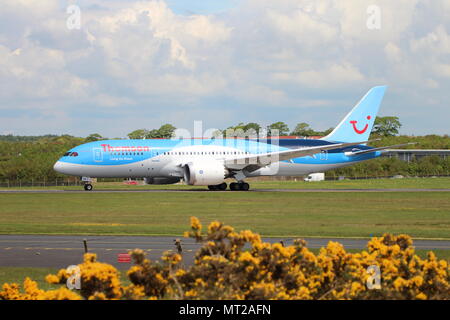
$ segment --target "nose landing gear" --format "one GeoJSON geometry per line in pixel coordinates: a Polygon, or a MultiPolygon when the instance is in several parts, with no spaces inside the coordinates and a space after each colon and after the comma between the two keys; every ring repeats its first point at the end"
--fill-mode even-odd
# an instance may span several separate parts
{"type": "Polygon", "coordinates": [[[82,179],[81,180],[84,184],[84,190],[87,191],[92,191],[93,187],[91,183],[92,181],[93,180],[89,177],[84,176],[80,178],[82,179]]]}

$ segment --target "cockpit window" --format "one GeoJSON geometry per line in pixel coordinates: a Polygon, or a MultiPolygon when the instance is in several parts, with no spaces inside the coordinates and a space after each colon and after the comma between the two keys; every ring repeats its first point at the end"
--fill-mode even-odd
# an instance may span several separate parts
{"type": "Polygon", "coordinates": [[[78,155],[78,153],[76,152],[66,152],[63,156],[65,157],[70,156],[77,157],[78,155]]]}

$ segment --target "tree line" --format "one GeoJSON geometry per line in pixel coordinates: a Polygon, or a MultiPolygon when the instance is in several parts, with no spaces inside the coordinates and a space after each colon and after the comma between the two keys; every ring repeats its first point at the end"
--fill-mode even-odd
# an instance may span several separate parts
{"type": "MultiPolygon", "coordinates": [[[[285,122],[279,121],[266,126],[265,128],[257,123],[251,122],[246,124],[242,122],[234,126],[231,126],[223,130],[218,130],[213,133],[213,137],[228,136],[227,132],[234,134],[254,132],[259,135],[264,131],[269,137],[275,132],[280,136],[298,136],[300,137],[325,136],[333,131],[334,127],[323,131],[314,130],[309,124],[303,122],[296,125],[294,130],[290,131],[289,127],[285,122]]],[[[127,134],[128,139],[147,139],[164,138],[168,139],[174,137],[177,128],[171,124],[165,124],[157,129],[137,129],[127,134]]],[[[398,117],[387,116],[389,117],[377,117],[372,132],[375,135],[385,137],[391,137],[398,134],[401,124],[398,117]]],[[[11,142],[31,142],[40,140],[59,139],[59,135],[25,136],[17,136],[11,134],[7,135],[0,135],[0,141],[11,142]]],[[[84,138],[84,142],[89,142],[109,139],[97,133],[93,133],[84,138]]],[[[68,135],[64,135],[60,137],[71,137],[68,135]]]]}
{"type": "MultiPolygon", "coordinates": [[[[0,182],[8,180],[38,181],[60,179],[67,179],[67,176],[56,173],[53,169],[54,163],[68,150],[83,143],[106,139],[98,133],[93,133],[84,138],[67,135],[24,136],[0,135],[0,182]]],[[[328,172],[327,176],[344,176],[353,177],[376,176],[389,176],[397,174],[410,175],[450,175],[449,159],[442,159],[438,157],[427,157],[419,160],[413,159],[409,164],[398,159],[381,158],[357,164],[353,166],[328,172]]],[[[441,136],[437,135],[415,136],[398,135],[398,130],[401,125],[396,116],[389,119],[381,118],[375,125],[371,138],[382,138],[382,141],[375,141],[370,145],[375,147],[400,144],[416,141],[415,145],[406,146],[405,148],[430,149],[450,149],[450,138],[446,135],[441,136]]],[[[166,124],[157,129],[148,130],[144,129],[135,130],[127,135],[131,139],[171,138],[176,128],[170,124],[166,124]]],[[[287,125],[282,122],[276,122],[268,127],[279,130],[281,134],[287,134],[305,136],[325,135],[332,130],[331,128],[323,132],[312,129],[308,124],[299,123],[293,131],[289,131],[287,125]]],[[[262,126],[255,123],[241,124],[228,128],[240,128],[245,131],[252,129],[261,130],[262,126]]]]}

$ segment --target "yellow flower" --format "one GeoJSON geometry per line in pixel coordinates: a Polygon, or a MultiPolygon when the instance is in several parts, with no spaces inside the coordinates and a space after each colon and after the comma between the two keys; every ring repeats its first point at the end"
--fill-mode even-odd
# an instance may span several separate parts
{"type": "Polygon", "coordinates": [[[353,282],[351,286],[350,293],[351,296],[354,296],[361,292],[365,290],[365,288],[361,283],[357,282],[353,282]]]}
{"type": "Polygon", "coordinates": [[[251,253],[247,251],[243,253],[242,253],[239,258],[239,261],[244,262],[252,263],[254,264],[258,264],[259,262],[259,260],[257,258],[253,257],[251,253]]]}
{"type": "Polygon", "coordinates": [[[422,300],[426,300],[427,298],[427,297],[424,293],[420,293],[416,295],[416,299],[422,300]]]}
{"type": "Polygon", "coordinates": [[[45,279],[47,283],[54,284],[59,284],[60,282],[60,278],[58,276],[49,274],[50,275],[47,275],[45,279]]]}
{"type": "Polygon", "coordinates": [[[411,279],[414,284],[418,287],[422,285],[423,283],[423,278],[420,276],[416,276],[411,279]]]}
{"type": "Polygon", "coordinates": [[[188,297],[193,297],[197,296],[197,291],[194,289],[192,289],[190,290],[186,292],[185,291],[185,296],[188,297]]]}
{"type": "MultiPolygon", "coordinates": [[[[221,227],[222,225],[223,224],[218,221],[213,221],[213,223],[212,221],[208,227],[208,234],[213,234],[211,233],[218,231],[221,227]]],[[[194,226],[193,228],[195,229],[194,226]]]]}
{"type": "Polygon", "coordinates": [[[404,279],[402,277],[398,277],[393,283],[394,287],[396,290],[400,290],[405,286],[407,286],[408,282],[404,279]]]}
{"type": "Polygon", "coordinates": [[[46,292],[42,294],[40,298],[44,300],[80,300],[83,298],[74,292],[66,288],[63,287],[56,290],[51,290],[46,292]]]}
{"type": "Polygon", "coordinates": [[[202,226],[198,218],[194,217],[192,217],[190,218],[191,222],[191,227],[192,229],[200,231],[202,228],[202,226]]]}

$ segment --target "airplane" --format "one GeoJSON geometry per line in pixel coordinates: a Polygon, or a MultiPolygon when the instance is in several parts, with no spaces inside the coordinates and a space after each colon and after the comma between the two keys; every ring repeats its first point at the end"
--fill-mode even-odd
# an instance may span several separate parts
{"type": "Polygon", "coordinates": [[[147,184],[173,184],[182,181],[187,185],[207,186],[209,190],[226,190],[228,186],[225,180],[231,178],[236,180],[228,185],[231,191],[246,191],[251,188],[245,180],[250,177],[269,176],[305,176],[309,174],[336,169],[379,157],[383,150],[404,145],[399,145],[375,148],[366,145],[386,89],[386,85],[371,88],[330,134],[320,139],[248,138],[244,139],[232,138],[191,139],[105,140],[86,143],[73,148],[64,154],[54,165],[54,170],[63,174],[81,177],[86,191],[93,190],[91,178],[143,178],[147,184]]]}

